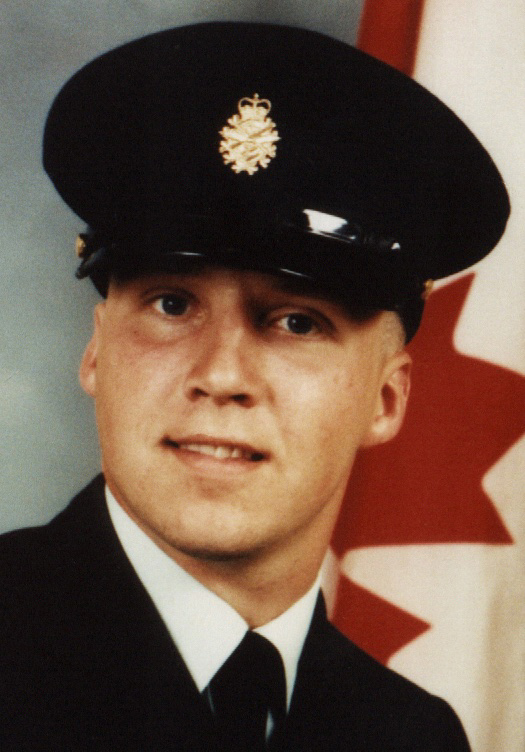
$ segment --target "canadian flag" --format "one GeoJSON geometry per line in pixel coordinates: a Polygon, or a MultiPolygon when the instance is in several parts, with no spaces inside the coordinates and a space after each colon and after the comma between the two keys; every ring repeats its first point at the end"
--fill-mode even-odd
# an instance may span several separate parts
{"type": "Polygon", "coordinates": [[[412,400],[402,432],[391,444],[366,451],[358,458],[333,539],[326,589],[334,621],[346,634],[379,659],[451,703],[463,721],[474,752],[524,752],[525,741],[525,361],[525,0],[366,0],[358,39],[360,47],[412,75],[444,101],[466,122],[490,152],[503,175],[511,197],[512,213],[506,234],[496,250],[472,270],[440,284],[429,300],[421,329],[410,346],[414,360],[412,400]]]}

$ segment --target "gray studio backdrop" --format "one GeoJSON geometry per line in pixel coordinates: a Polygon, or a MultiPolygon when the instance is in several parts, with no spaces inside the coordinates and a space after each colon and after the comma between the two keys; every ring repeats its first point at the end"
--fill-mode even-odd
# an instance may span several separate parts
{"type": "Polygon", "coordinates": [[[61,202],[41,168],[40,151],[42,129],[51,100],[65,80],[84,63],[107,49],[141,35],[180,24],[213,20],[241,20],[278,22],[309,27],[354,43],[363,0],[276,0],[245,2],[174,0],[102,0],[96,3],[71,0],[2,0],[0,7],[0,157],[1,186],[0,221],[0,531],[49,520],[100,469],[91,400],[81,392],[77,379],[78,360],[90,335],[93,303],[98,299],[89,282],[75,282],[74,238],[84,226],[61,202]]]}

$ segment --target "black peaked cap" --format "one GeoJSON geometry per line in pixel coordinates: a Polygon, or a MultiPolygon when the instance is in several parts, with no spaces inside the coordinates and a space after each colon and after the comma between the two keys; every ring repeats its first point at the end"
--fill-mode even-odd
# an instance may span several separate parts
{"type": "Polygon", "coordinates": [[[49,113],[44,136],[44,166],[63,199],[88,224],[79,276],[90,275],[103,293],[109,274],[136,274],[155,269],[177,270],[194,261],[302,276],[345,302],[400,312],[409,338],[419,325],[425,281],[456,273],[483,258],[502,237],[509,211],[509,200],[501,177],[486,150],[449,108],[410,78],[354,48],[319,33],[277,25],[237,23],[209,23],[171,29],[142,38],[102,55],[77,72],[59,93],[49,113]]]}

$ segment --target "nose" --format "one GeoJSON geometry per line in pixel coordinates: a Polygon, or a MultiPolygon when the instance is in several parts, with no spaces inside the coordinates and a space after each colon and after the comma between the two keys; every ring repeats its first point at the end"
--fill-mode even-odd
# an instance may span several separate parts
{"type": "Polygon", "coordinates": [[[191,365],[187,382],[187,394],[190,400],[194,401],[199,399],[208,398],[218,405],[234,403],[247,408],[255,405],[260,399],[264,388],[260,364],[260,351],[253,335],[244,321],[222,318],[206,327],[196,348],[195,357],[191,365]]]}

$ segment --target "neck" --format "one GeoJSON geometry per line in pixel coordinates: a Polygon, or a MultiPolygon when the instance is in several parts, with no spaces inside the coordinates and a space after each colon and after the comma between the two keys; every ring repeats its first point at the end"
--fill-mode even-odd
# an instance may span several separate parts
{"type": "Polygon", "coordinates": [[[298,563],[294,570],[277,568],[274,561],[269,566],[243,561],[213,561],[198,559],[186,554],[172,552],[171,556],[183,568],[198,581],[225,601],[240,614],[251,628],[259,627],[278,617],[294,604],[312,587],[322,563],[322,558],[313,565],[306,568],[298,563]]]}
{"type": "Polygon", "coordinates": [[[324,559],[329,542],[333,521],[330,515],[319,525],[289,538],[286,543],[281,542],[277,545],[243,554],[225,555],[210,554],[206,552],[182,550],[159,535],[125,508],[126,512],[153,542],[188,573],[209,590],[226,602],[246,621],[250,628],[256,628],[268,623],[282,614],[307,593],[314,583],[324,559]]]}

